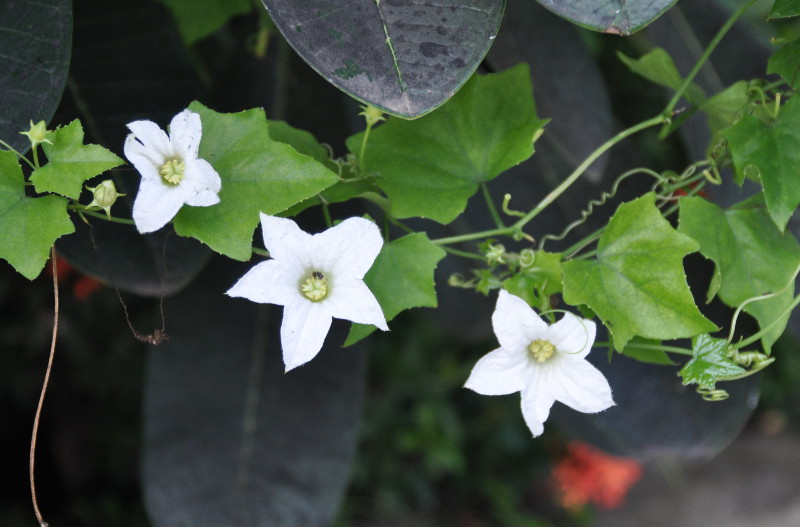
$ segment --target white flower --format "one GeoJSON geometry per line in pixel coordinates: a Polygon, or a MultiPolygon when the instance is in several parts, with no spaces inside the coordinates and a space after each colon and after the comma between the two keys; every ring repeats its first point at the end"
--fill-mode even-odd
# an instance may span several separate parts
{"type": "Polygon", "coordinates": [[[609,384],[601,372],[585,360],[595,339],[596,329],[594,322],[566,313],[562,319],[549,326],[520,298],[501,289],[492,319],[494,331],[501,346],[481,358],[474,367],[464,387],[485,395],[505,395],[521,391],[521,404],[523,416],[534,437],[542,434],[551,406],[557,400],[583,413],[596,413],[614,405],[609,384]]]}
{"type": "Polygon", "coordinates": [[[169,136],[154,123],[146,120],[131,122],[127,126],[133,133],[127,137],[124,147],[125,155],[143,177],[133,207],[133,220],[140,233],[148,233],[158,230],[171,220],[184,204],[195,206],[209,206],[219,203],[220,177],[208,162],[197,157],[202,130],[199,115],[187,109],[175,116],[170,123],[169,136]]]}
{"type": "Polygon", "coordinates": [[[284,305],[281,335],[284,363],[287,371],[306,363],[318,354],[334,318],[374,325],[383,330],[388,330],[381,307],[362,279],[381,250],[383,241],[378,228],[371,222],[362,218],[350,218],[319,234],[311,235],[301,230],[293,220],[260,214],[265,246],[272,258],[253,267],[226,293],[230,296],[246,298],[254,302],[284,305]]]}

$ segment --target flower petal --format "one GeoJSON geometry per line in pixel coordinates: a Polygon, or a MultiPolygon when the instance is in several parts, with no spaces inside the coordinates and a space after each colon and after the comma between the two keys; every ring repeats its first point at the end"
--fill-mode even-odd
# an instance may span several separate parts
{"type": "Polygon", "coordinates": [[[373,222],[359,217],[351,217],[331,228],[314,236],[313,241],[314,261],[337,277],[345,276],[362,279],[374,262],[382,247],[383,240],[379,230],[373,222]]]}
{"type": "Polygon", "coordinates": [[[284,308],[283,320],[281,327],[281,338],[285,368],[288,371],[311,360],[319,353],[332,322],[332,318],[324,309],[320,303],[311,302],[298,297],[296,301],[288,304],[284,308]]]}
{"type": "Polygon", "coordinates": [[[549,383],[545,379],[546,370],[541,368],[535,368],[533,375],[529,377],[527,385],[521,392],[521,407],[524,420],[531,431],[534,437],[541,435],[544,429],[544,423],[549,416],[550,409],[555,401],[555,398],[551,392],[549,383]]]}
{"type": "Polygon", "coordinates": [[[492,316],[492,325],[501,347],[509,349],[519,349],[526,348],[534,340],[538,338],[545,338],[548,326],[532,309],[524,300],[501,289],[499,293],[496,308],[492,316]]]}
{"type": "Polygon", "coordinates": [[[557,322],[549,327],[547,338],[558,350],[559,352],[568,354],[577,359],[583,359],[590,351],[596,336],[596,324],[591,320],[580,318],[570,313],[565,313],[563,317],[557,322]]]}
{"type": "Polygon", "coordinates": [[[133,206],[132,216],[138,231],[143,234],[153,232],[163,227],[175,216],[184,203],[184,197],[178,187],[170,187],[159,180],[152,180],[142,179],[133,206]]]}
{"type": "Polygon", "coordinates": [[[158,166],[162,164],[166,158],[174,156],[175,152],[168,136],[158,125],[151,121],[147,120],[139,120],[127,124],[127,126],[133,133],[135,137],[143,146],[145,151],[151,152],[153,163],[158,166]]]}
{"type": "Polygon", "coordinates": [[[163,157],[157,151],[149,149],[140,143],[136,138],[134,134],[129,134],[126,139],[124,146],[124,151],[125,157],[129,160],[144,179],[153,180],[160,180],[161,178],[158,169],[163,162],[163,157]]]}
{"type": "Polygon", "coordinates": [[[281,261],[288,267],[295,267],[300,268],[304,271],[311,271],[320,269],[311,269],[312,236],[300,229],[294,221],[261,213],[260,217],[263,237],[266,249],[270,252],[270,256],[281,261]]]}
{"type": "Polygon", "coordinates": [[[597,413],[614,405],[610,386],[604,375],[586,360],[569,360],[560,356],[552,371],[550,379],[550,387],[555,399],[578,411],[586,413],[597,413]]]}
{"type": "Polygon", "coordinates": [[[187,109],[173,117],[169,127],[169,136],[174,149],[184,160],[189,159],[196,159],[198,155],[198,151],[202,133],[201,117],[197,114],[187,109]]]}
{"type": "Polygon", "coordinates": [[[269,303],[279,305],[287,305],[298,300],[299,294],[298,285],[300,277],[295,269],[288,269],[280,262],[276,260],[269,260],[257,264],[243,276],[226,292],[227,296],[245,298],[260,303],[269,303]]]}
{"type": "Polygon", "coordinates": [[[474,367],[464,386],[478,393],[485,395],[505,395],[521,391],[525,385],[525,377],[531,373],[528,368],[529,362],[525,354],[518,351],[504,348],[499,348],[481,357],[474,367]]]}
{"type": "Polygon", "coordinates": [[[321,302],[329,314],[335,318],[347,320],[358,323],[374,325],[384,331],[388,330],[384,314],[378,301],[363,281],[359,279],[338,279],[334,274],[334,279],[331,283],[331,288],[328,296],[321,302]]]}
{"type": "Polygon", "coordinates": [[[209,163],[201,159],[194,159],[186,162],[186,168],[185,175],[179,186],[183,188],[186,196],[185,203],[192,206],[210,206],[219,203],[220,199],[218,195],[221,187],[221,181],[218,174],[209,163]]]}

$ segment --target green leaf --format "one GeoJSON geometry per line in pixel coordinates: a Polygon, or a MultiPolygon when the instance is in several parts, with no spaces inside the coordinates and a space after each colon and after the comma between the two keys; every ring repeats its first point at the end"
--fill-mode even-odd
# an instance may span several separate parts
{"type": "Polygon", "coordinates": [[[676,364],[667,354],[664,350],[659,348],[661,342],[657,340],[646,339],[634,337],[625,347],[621,352],[621,354],[634,359],[640,362],[651,364],[666,365],[674,365],[676,364]]]}
{"type": "Polygon", "coordinates": [[[564,301],[569,305],[588,304],[611,329],[616,350],[622,350],[634,335],[655,339],[673,339],[692,336],[717,329],[715,325],[701,314],[695,305],[684,274],[682,263],[683,257],[699,248],[699,244],[689,237],[674,230],[654,205],[655,194],[649,193],[633,201],[620,205],[599,241],[596,259],[571,261],[562,264],[564,275],[564,301]]]}
{"type": "MultiPolygon", "coordinates": [[[[734,307],[751,298],[784,289],[792,278],[800,262],[800,245],[790,232],[781,233],[772,222],[763,205],[753,199],[741,207],[726,211],[699,197],[686,197],[681,200],[679,231],[690,236],[700,243],[700,253],[715,262],[720,277],[718,297],[729,306],[734,307]]],[[[761,328],[768,326],[789,306],[793,298],[794,287],[790,287],[787,292],[776,297],[747,304],[743,310],[757,319],[761,328]]],[[[782,333],[788,320],[788,315],[763,339],[766,351],[782,333]]]]}
{"type": "Polygon", "coordinates": [[[715,383],[728,377],[745,373],[744,369],[732,361],[727,355],[729,346],[726,340],[713,338],[705,334],[693,339],[693,356],[678,373],[684,385],[693,384],[698,384],[700,388],[711,390],[715,388],[715,383]]]}
{"type": "Polygon", "coordinates": [[[50,256],[49,251],[56,239],[75,230],[66,210],[67,203],[66,199],[52,195],[35,198],[25,196],[25,182],[17,156],[13,153],[0,150],[0,233],[0,257],[6,260],[21,274],[31,280],[38,276],[50,256]]]}
{"type": "MultiPolygon", "coordinates": [[[[530,157],[533,152],[533,143],[547,120],[538,119],[532,95],[532,88],[527,66],[521,65],[501,73],[483,76],[477,75],[450,101],[432,114],[413,121],[394,118],[371,132],[362,163],[366,172],[377,175],[376,184],[391,198],[393,215],[402,218],[417,216],[430,218],[447,224],[465,209],[468,198],[477,191],[479,183],[493,179],[502,172],[530,157]]],[[[352,152],[360,152],[361,134],[348,139],[347,144],[352,152]]]]}
{"type": "Polygon", "coordinates": [[[769,18],[786,18],[800,15],[800,0],[776,0],[769,14],[769,18]]]}
{"type": "Polygon", "coordinates": [[[435,2],[378,2],[370,0],[262,0],[271,17],[286,39],[303,59],[327,80],[354,97],[393,114],[408,117],[420,116],[439,106],[454,94],[477,68],[495,38],[501,21],[505,0],[439,0],[435,2]]]}
{"type": "Polygon", "coordinates": [[[549,297],[562,291],[562,284],[561,253],[550,253],[543,251],[536,251],[533,266],[523,270],[517,274],[503,281],[502,287],[509,292],[525,300],[529,305],[542,309],[549,309],[550,302],[549,297]]]}
{"type": "Polygon", "coordinates": [[[172,12],[185,45],[190,45],[220,29],[233,16],[249,12],[253,7],[251,0],[155,0],[165,6],[172,12]]]}
{"type": "Polygon", "coordinates": [[[26,151],[30,145],[28,138],[18,133],[29,129],[29,122],[49,121],[59,103],[68,73],[72,40],[72,0],[18,0],[0,2],[0,73],[0,138],[19,151],[26,151]]]}
{"type": "MultiPolygon", "coordinates": [[[[798,74],[800,71],[800,39],[788,43],[782,47],[768,59],[767,74],[778,74],[788,83],[793,87],[797,87],[800,78],[798,74]]],[[[797,0],[798,10],[800,12],[800,0],[797,0]]]]}
{"type": "Polygon", "coordinates": [[[217,113],[194,101],[188,108],[200,115],[203,127],[199,156],[209,162],[218,172],[222,181],[219,204],[211,207],[183,207],[174,220],[175,229],[178,234],[197,238],[214,250],[231,258],[244,261],[251,257],[253,233],[259,221],[259,213],[276,214],[318,193],[336,182],[339,177],[314,159],[299,153],[289,145],[275,141],[270,138],[263,110],[255,109],[233,114],[217,113]]]}
{"type": "MultiPolygon", "coordinates": [[[[662,48],[655,48],[638,59],[633,59],[618,51],[617,56],[635,73],[654,83],[667,87],[675,91],[682,85],[683,79],[670,55],[662,48]]],[[[699,86],[693,83],[685,93],[686,98],[692,105],[699,106],[705,99],[705,94],[699,86]]]]}
{"type": "Polygon", "coordinates": [[[760,181],[763,186],[768,210],[772,219],[779,229],[783,230],[800,202],[800,187],[797,183],[797,167],[800,167],[800,98],[794,96],[782,107],[778,116],[773,122],[765,122],[752,115],[746,115],[733,127],[721,133],[728,141],[737,175],[741,178],[747,176],[760,181]]]}
{"type": "Polygon", "coordinates": [[[541,5],[578,25],[597,31],[614,34],[628,35],[641,29],[657,18],[678,0],[629,0],[625,1],[613,0],[537,0],[541,5]]]}
{"type": "Polygon", "coordinates": [[[700,110],[706,113],[710,130],[714,139],[712,139],[712,146],[721,131],[730,127],[740,120],[744,114],[750,100],[748,91],[749,87],[749,83],[744,81],[740,81],[735,83],[718,93],[709,98],[700,106],[700,110]]]}
{"type": "Polygon", "coordinates": [[[30,179],[37,192],[53,192],[76,200],[80,198],[83,182],[108,170],[124,164],[123,160],[102,146],[92,144],[88,145],[83,145],[84,133],[80,120],[74,120],[68,125],[47,134],[47,137],[53,144],[41,143],[48,160],[47,164],[33,172],[30,179]]]}
{"type": "MultiPolygon", "coordinates": [[[[446,252],[431,242],[424,233],[416,233],[402,237],[384,245],[374,264],[363,279],[380,303],[387,322],[404,310],[416,307],[437,307],[437,300],[433,278],[434,271],[438,263],[445,256],[446,252]]],[[[344,345],[349,346],[366,337],[374,331],[376,327],[354,323],[344,345]]]]}

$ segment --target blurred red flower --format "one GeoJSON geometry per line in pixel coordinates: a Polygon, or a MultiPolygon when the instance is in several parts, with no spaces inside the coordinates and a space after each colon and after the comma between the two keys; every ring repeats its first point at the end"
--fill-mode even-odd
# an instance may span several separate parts
{"type": "Polygon", "coordinates": [[[623,501],[630,488],[642,477],[642,466],[635,460],[610,455],[580,442],[572,442],[567,447],[567,454],[551,471],[551,480],[555,488],[558,502],[566,509],[579,509],[590,503],[606,509],[617,508],[623,501]]]}

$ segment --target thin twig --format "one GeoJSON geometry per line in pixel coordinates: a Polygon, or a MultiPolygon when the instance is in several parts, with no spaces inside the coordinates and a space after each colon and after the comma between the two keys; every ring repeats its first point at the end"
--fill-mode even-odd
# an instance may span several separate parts
{"type": "Polygon", "coordinates": [[[58,276],[56,259],[55,246],[51,246],[51,252],[53,283],[54,299],[54,312],[53,327],[50,351],[45,376],[40,395],[34,419],[33,427],[30,446],[29,465],[29,478],[32,501],[34,512],[40,527],[46,527],[49,525],[43,519],[39,506],[37,498],[34,474],[35,459],[35,455],[41,412],[50,377],[56,344],[59,319],[59,309],[58,276]]]}

